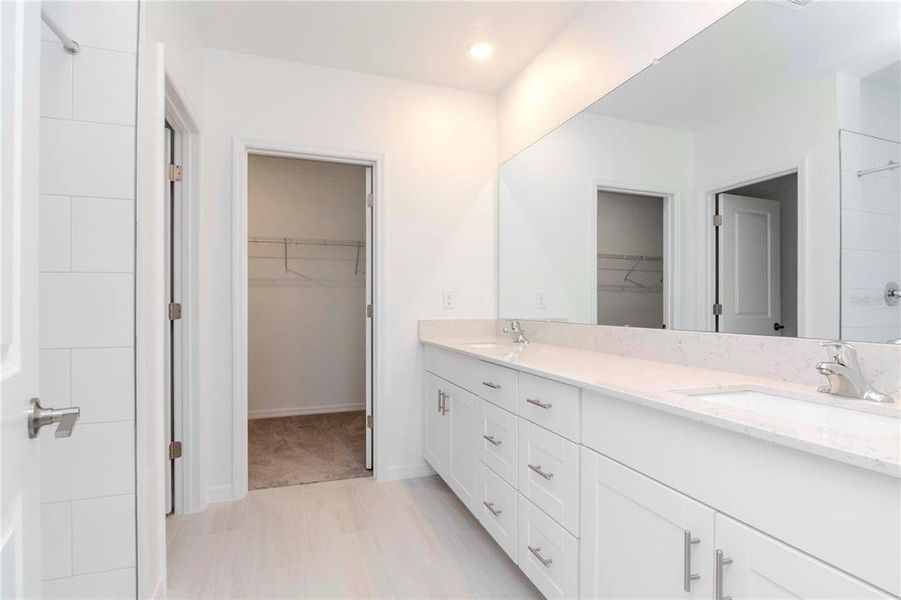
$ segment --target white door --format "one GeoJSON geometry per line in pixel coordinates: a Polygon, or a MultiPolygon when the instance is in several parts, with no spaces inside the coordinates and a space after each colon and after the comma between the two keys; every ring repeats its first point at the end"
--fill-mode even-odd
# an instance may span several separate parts
{"type": "Polygon", "coordinates": [[[425,417],[424,432],[424,454],[426,459],[439,475],[446,480],[448,477],[450,461],[450,421],[445,412],[446,393],[451,386],[445,381],[430,373],[424,373],[424,400],[423,409],[425,417]]]}
{"type": "MultiPolygon", "coordinates": [[[[759,600],[772,598],[827,599],[846,599],[893,598],[888,594],[880,591],[816,559],[718,513],[715,520],[717,553],[714,562],[714,569],[721,574],[718,584],[720,598],[729,596],[734,600],[750,599],[759,600]]],[[[840,536],[836,533],[836,542],[840,544],[840,536]]]]}
{"type": "Polygon", "coordinates": [[[39,469],[38,440],[28,438],[26,415],[30,399],[38,395],[38,205],[37,182],[40,31],[40,3],[18,1],[0,1],[0,142],[0,189],[2,193],[2,212],[0,216],[0,358],[0,507],[0,598],[40,597],[40,556],[39,469]]]}
{"type": "Polygon", "coordinates": [[[373,469],[373,381],[374,365],[373,346],[374,320],[373,289],[374,281],[373,264],[374,243],[373,226],[374,195],[373,176],[373,167],[367,167],[365,175],[366,181],[365,187],[366,191],[366,235],[365,300],[367,313],[365,339],[365,381],[366,388],[365,411],[366,426],[365,431],[366,441],[366,469],[373,469]]]}
{"type": "Polygon", "coordinates": [[[445,412],[450,419],[451,437],[451,450],[450,473],[447,483],[473,514],[477,515],[477,508],[479,493],[479,427],[480,404],[482,400],[473,394],[454,385],[449,391],[449,398],[446,402],[445,412]]]}
{"type": "Polygon", "coordinates": [[[711,598],[713,589],[712,556],[714,544],[714,511],[652,480],[607,459],[593,451],[582,448],[582,530],[581,589],[582,597],[599,598],[711,598]]]}
{"type": "Polygon", "coordinates": [[[780,335],[778,325],[781,319],[780,260],[780,205],[778,201],[727,194],[719,194],[719,210],[723,220],[718,233],[718,279],[719,303],[722,307],[718,328],[720,332],[766,335],[780,335]]]}

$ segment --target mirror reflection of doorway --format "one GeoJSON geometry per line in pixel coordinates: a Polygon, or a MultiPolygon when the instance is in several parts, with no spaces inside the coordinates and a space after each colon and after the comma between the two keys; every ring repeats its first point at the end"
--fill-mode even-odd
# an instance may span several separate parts
{"type": "Polygon", "coordinates": [[[664,277],[664,197],[599,189],[597,195],[597,324],[604,325],[665,328],[664,277]]]}
{"type": "Polygon", "coordinates": [[[716,281],[716,331],[722,332],[791,337],[797,337],[798,325],[798,180],[796,172],[718,193],[716,199],[716,281]]]}

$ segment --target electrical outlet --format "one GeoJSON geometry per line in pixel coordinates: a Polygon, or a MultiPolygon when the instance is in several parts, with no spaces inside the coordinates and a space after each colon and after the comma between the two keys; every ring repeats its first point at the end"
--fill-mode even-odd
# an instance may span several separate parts
{"type": "Polygon", "coordinates": [[[456,293],[452,290],[444,290],[442,294],[442,303],[443,309],[447,310],[451,310],[455,309],[456,305],[456,293]]]}
{"type": "Polygon", "coordinates": [[[548,292],[545,290],[536,290],[536,309],[546,309],[548,305],[548,292]]]}

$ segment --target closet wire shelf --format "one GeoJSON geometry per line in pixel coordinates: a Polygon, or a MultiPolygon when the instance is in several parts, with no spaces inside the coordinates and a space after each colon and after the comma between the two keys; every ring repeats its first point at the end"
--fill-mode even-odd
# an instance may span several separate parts
{"type": "Polygon", "coordinates": [[[621,284],[598,283],[598,291],[645,293],[662,293],[663,289],[662,283],[663,279],[663,256],[607,253],[597,253],[598,271],[603,272],[618,272],[625,273],[621,284]],[[659,278],[654,279],[658,282],[653,284],[639,281],[632,275],[637,273],[660,274],[659,278]]]}
{"type": "Polygon", "coordinates": [[[365,254],[366,242],[361,240],[311,238],[271,237],[248,236],[248,259],[265,260],[282,260],[284,273],[293,275],[310,282],[320,281],[290,266],[292,261],[348,261],[353,260],[353,276],[365,275],[365,254]],[[289,248],[296,246],[348,248],[355,248],[354,259],[340,257],[291,257],[289,248]]]}

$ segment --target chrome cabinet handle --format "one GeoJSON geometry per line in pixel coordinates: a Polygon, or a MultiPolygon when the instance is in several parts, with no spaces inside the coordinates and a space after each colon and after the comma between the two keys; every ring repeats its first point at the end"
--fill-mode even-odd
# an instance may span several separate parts
{"type": "Polygon", "coordinates": [[[445,415],[449,412],[449,408],[447,408],[447,401],[450,397],[448,393],[442,392],[443,398],[441,408],[441,415],[445,415]]]}
{"type": "Polygon", "coordinates": [[[500,389],[502,385],[489,381],[483,381],[482,384],[483,385],[493,389],[500,389]]]}
{"type": "Polygon", "coordinates": [[[542,549],[539,547],[527,546],[528,550],[536,557],[538,561],[542,563],[544,566],[549,568],[553,563],[553,559],[547,558],[542,557],[540,553],[542,549]]]}
{"type": "Polygon", "coordinates": [[[56,438],[70,437],[76,423],[80,416],[80,407],[72,407],[61,409],[46,408],[42,407],[38,398],[32,398],[29,403],[30,409],[27,415],[27,425],[28,437],[32,439],[37,437],[41,428],[47,425],[59,423],[54,433],[56,438]]]}
{"type": "Polygon", "coordinates": [[[439,388],[437,395],[438,396],[437,409],[438,414],[442,414],[443,394],[443,390],[442,392],[439,388]]]}
{"type": "Polygon", "coordinates": [[[502,441],[498,440],[497,441],[493,435],[484,434],[482,437],[493,445],[498,446],[502,444],[502,441]]]}
{"type": "Polygon", "coordinates": [[[692,573],[691,564],[691,549],[693,545],[700,543],[700,539],[692,537],[691,531],[686,529],[683,533],[683,550],[684,554],[683,575],[683,588],[685,592],[691,592],[691,582],[700,579],[700,574],[696,573],[692,573]]]}
{"type": "Polygon", "coordinates": [[[494,502],[483,501],[483,505],[491,512],[494,517],[497,517],[502,514],[503,511],[494,508],[494,502]]]}
{"type": "Polygon", "coordinates": [[[528,468],[532,470],[542,477],[547,480],[551,480],[554,476],[554,474],[543,471],[541,466],[539,465],[528,464],[528,468]]]}
{"type": "Polygon", "coordinates": [[[552,404],[550,403],[543,403],[539,400],[541,399],[526,398],[526,402],[534,405],[539,407],[543,409],[547,409],[551,408],[552,404]]]}
{"type": "Polygon", "coordinates": [[[715,571],[715,600],[732,600],[730,596],[723,595],[723,567],[733,563],[733,559],[729,557],[725,557],[723,551],[719,549],[716,550],[715,571]]]}

